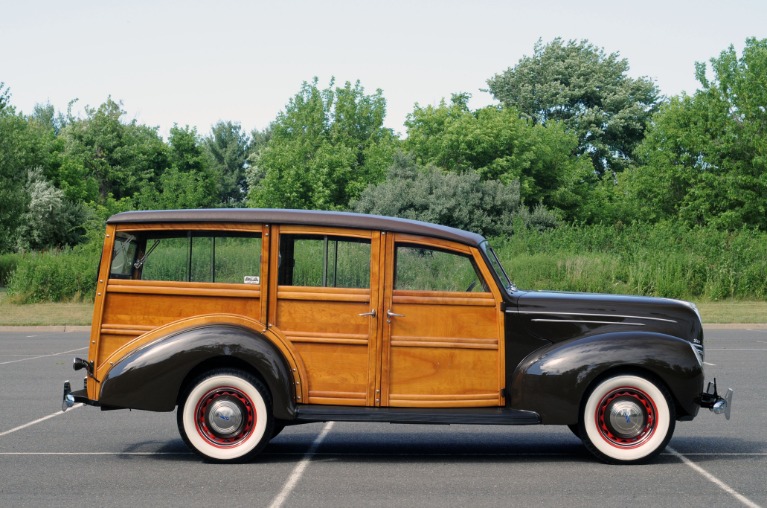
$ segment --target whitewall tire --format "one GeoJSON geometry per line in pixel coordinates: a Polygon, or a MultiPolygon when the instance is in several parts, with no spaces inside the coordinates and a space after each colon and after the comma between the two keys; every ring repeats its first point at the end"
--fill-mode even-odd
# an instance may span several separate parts
{"type": "Polygon", "coordinates": [[[271,399],[268,389],[255,377],[245,372],[228,369],[219,369],[205,374],[195,379],[181,398],[177,415],[177,421],[180,433],[185,442],[197,453],[205,458],[218,462],[244,462],[256,455],[268,442],[272,435],[274,419],[271,413],[271,399]]]}
{"type": "Polygon", "coordinates": [[[602,381],[588,393],[580,416],[579,433],[588,450],[602,460],[609,463],[624,464],[643,462],[659,454],[666,446],[674,432],[676,415],[674,407],[667,389],[662,385],[657,384],[644,377],[636,375],[619,375],[602,381]]]}

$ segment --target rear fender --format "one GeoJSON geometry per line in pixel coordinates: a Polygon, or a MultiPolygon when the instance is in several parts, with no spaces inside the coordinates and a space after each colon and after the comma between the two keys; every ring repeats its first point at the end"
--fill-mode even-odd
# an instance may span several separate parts
{"type": "Polygon", "coordinates": [[[212,361],[218,365],[246,366],[266,383],[272,395],[274,416],[280,419],[292,420],[295,415],[295,380],[287,361],[277,347],[263,334],[241,326],[226,324],[211,324],[177,331],[149,342],[124,356],[111,367],[101,382],[99,404],[103,406],[159,411],[173,411],[184,382],[201,364],[212,361]]]}
{"type": "Polygon", "coordinates": [[[595,380],[610,373],[629,372],[643,373],[662,382],[668,387],[676,402],[679,417],[694,417],[699,408],[696,399],[703,389],[703,369],[689,342],[672,336],[654,333],[621,332],[565,341],[541,348],[524,359],[513,372],[511,379],[511,408],[539,412],[543,424],[574,424],[578,422],[581,401],[589,388],[595,380]]]}

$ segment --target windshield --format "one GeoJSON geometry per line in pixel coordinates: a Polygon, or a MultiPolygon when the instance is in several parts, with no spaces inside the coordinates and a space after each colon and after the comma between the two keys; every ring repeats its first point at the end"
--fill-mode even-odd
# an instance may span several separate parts
{"type": "Polygon", "coordinates": [[[510,293],[516,291],[517,289],[513,282],[509,278],[498,259],[498,258],[492,248],[486,240],[480,245],[490,263],[491,266],[496,276],[506,290],[510,293]]]}

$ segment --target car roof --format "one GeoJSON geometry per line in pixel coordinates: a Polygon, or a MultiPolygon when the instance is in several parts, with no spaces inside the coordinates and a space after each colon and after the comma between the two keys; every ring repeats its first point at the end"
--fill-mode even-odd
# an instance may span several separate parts
{"type": "Polygon", "coordinates": [[[198,223],[205,222],[281,224],[320,226],[331,226],[358,229],[386,231],[425,236],[455,241],[476,247],[484,241],[484,237],[478,234],[442,225],[408,219],[346,212],[282,209],[261,209],[241,208],[239,209],[203,209],[136,211],[119,213],[109,218],[107,223],[113,225],[171,223],[198,223]]]}

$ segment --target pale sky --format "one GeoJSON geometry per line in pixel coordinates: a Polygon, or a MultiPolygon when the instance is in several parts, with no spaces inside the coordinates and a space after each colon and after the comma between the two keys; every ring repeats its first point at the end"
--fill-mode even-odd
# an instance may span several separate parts
{"type": "Polygon", "coordinates": [[[210,127],[220,120],[238,122],[248,131],[265,128],[299,90],[302,82],[318,76],[320,88],[326,88],[333,75],[338,83],[360,80],[368,95],[380,87],[387,102],[387,126],[404,135],[403,121],[417,103],[425,107],[460,91],[472,94],[472,109],[495,102],[485,91],[487,79],[515,65],[524,55],[531,55],[537,39],[585,39],[609,53],[617,52],[631,64],[630,75],[652,77],[666,96],[695,92],[694,62],[710,60],[732,44],[741,53],[746,37],[767,38],[767,0],[630,1],[472,0],[307,1],[183,0],[0,0],[0,81],[11,89],[11,104],[28,115],[36,103],[49,103],[62,112],[73,98],[78,100],[75,112],[102,104],[109,97],[122,102],[128,118],[156,128],[165,136],[173,124],[196,127],[201,136],[209,133],[210,127]]]}

